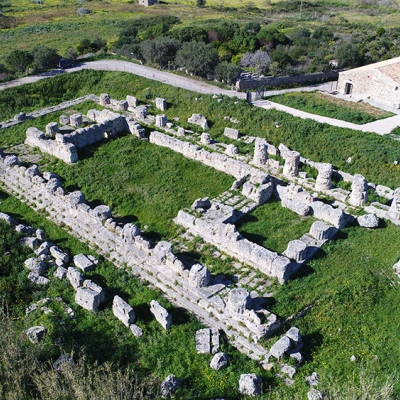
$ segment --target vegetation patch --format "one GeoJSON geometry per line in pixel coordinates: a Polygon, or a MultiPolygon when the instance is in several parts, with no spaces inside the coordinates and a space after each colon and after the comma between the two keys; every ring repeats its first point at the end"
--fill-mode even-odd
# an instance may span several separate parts
{"type": "Polygon", "coordinates": [[[317,92],[291,92],[280,95],[268,97],[271,101],[314,114],[337,119],[357,124],[363,124],[390,117],[396,114],[384,111],[372,106],[367,103],[351,102],[321,93],[317,92]]]}
{"type": "Polygon", "coordinates": [[[265,204],[258,207],[252,212],[241,219],[237,225],[239,232],[247,239],[273,251],[281,253],[286,249],[289,241],[298,239],[304,234],[308,232],[315,219],[311,217],[301,217],[289,209],[282,207],[279,201],[275,199],[265,204]]]}

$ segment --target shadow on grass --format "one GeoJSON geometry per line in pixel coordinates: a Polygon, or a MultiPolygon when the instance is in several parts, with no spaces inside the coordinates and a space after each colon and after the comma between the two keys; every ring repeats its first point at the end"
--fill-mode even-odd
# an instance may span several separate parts
{"type": "Polygon", "coordinates": [[[312,354],[315,353],[318,348],[321,347],[324,341],[324,337],[322,333],[316,331],[309,334],[303,335],[302,338],[304,343],[303,354],[305,360],[308,361],[312,361],[312,354]]]}

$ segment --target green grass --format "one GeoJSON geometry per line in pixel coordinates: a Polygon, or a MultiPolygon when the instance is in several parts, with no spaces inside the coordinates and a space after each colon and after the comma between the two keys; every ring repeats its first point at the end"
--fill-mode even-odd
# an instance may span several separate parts
{"type": "Polygon", "coordinates": [[[256,208],[252,213],[248,214],[239,221],[237,227],[241,234],[247,239],[273,251],[281,253],[286,249],[289,241],[298,239],[304,234],[308,232],[315,218],[310,217],[301,217],[292,211],[281,206],[279,200],[274,200],[256,208]]]}
{"type": "Polygon", "coordinates": [[[365,103],[356,103],[347,101],[317,92],[292,92],[280,95],[268,97],[271,101],[304,111],[314,114],[337,119],[357,124],[363,124],[390,117],[396,114],[384,111],[365,103]]]}
{"type": "Polygon", "coordinates": [[[157,146],[141,140],[131,135],[127,135],[86,149],[80,153],[80,161],[74,165],[67,165],[59,161],[46,165],[46,169],[56,172],[63,178],[65,187],[70,191],[77,188],[83,192],[88,200],[95,204],[100,203],[107,204],[116,213],[139,225],[143,230],[147,225],[146,234],[157,239],[171,237],[177,235],[177,228],[172,222],[180,209],[190,206],[196,198],[209,196],[211,199],[229,188],[233,178],[192,160],[187,159],[171,150],[157,146]]]}

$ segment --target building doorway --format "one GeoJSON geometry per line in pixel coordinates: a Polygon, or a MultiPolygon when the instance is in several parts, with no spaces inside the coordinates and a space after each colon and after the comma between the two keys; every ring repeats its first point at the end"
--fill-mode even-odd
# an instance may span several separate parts
{"type": "Polygon", "coordinates": [[[346,82],[345,87],[344,93],[345,95],[349,95],[351,96],[353,89],[353,84],[349,82],[346,82]]]}

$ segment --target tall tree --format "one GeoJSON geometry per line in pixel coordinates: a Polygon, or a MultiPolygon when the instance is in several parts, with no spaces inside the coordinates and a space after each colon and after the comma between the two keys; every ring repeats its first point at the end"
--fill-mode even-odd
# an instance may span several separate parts
{"type": "Polygon", "coordinates": [[[148,61],[159,64],[160,68],[168,65],[168,63],[174,60],[176,56],[177,52],[181,46],[181,42],[175,38],[165,37],[160,37],[154,40],[146,40],[141,42],[140,46],[141,52],[144,58],[148,61]]]}
{"type": "Polygon", "coordinates": [[[23,50],[16,49],[11,52],[8,56],[6,60],[6,63],[12,71],[21,73],[25,72],[27,68],[34,60],[34,59],[31,53],[27,51],[23,50]]]}

